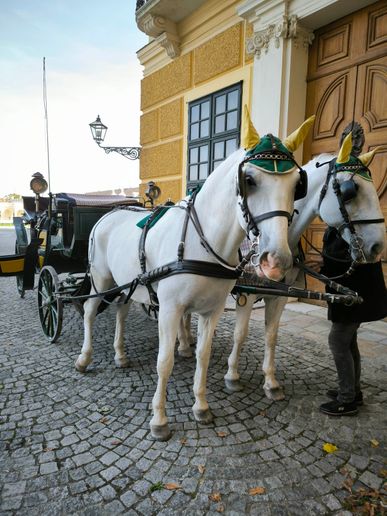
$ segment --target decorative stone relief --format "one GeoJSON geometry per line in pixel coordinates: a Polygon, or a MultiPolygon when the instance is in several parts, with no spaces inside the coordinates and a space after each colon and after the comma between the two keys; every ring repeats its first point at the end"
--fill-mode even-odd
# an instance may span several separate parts
{"type": "Polygon", "coordinates": [[[180,39],[177,33],[176,24],[170,20],[160,16],[149,13],[143,17],[139,23],[139,28],[145,33],[151,37],[155,38],[158,42],[166,51],[169,57],[174,58],[180,56],[180,39]]]}
{"type": "Polygon", "coordinates": [[[164,32],[157,38],[157,42],[166,50],[168,56],[173,59],[180,55],[180,40],[177,35],[166,32],[164,32]]]}
{"type": "Polygon", "coordinates": [[[263,50],[266,54],[268,52],[270,41],[273,40],[275,48],[279,48],[281,39],[293,39],[296,47],[302,46],[306,49],[311,44],[314,38],[313,32],[301,26],[299,23],[296,15],[290,16],[283,16],[281,21],[275,24],[271,24],[263,30],[255,32],[253,36],[246,41],[246,50],[248,54],[254,53],[259,58],[263,50]]]}

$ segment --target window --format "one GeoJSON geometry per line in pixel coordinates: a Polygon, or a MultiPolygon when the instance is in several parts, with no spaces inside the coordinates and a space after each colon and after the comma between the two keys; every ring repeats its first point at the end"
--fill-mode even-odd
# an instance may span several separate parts
{"type": "Polygon", "coordinates": [[[188,138],[187,185],[188,191],[203,183],[212,171],[227,157],[239,147],[240,138],[241,101],[242,82],[238,84],[189,103],[188,138]]]}

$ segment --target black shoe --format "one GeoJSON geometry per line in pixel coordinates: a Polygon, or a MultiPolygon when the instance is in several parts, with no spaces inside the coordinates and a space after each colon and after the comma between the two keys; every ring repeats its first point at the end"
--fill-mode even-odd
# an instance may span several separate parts
{"type": "MultiPolygon", "coordinates": [[[[338,392],[337,390],[333,389],[329,389],[326,393],[326,395],[330,398],[334,400],[337,400],[338,392]]],[[[356,395],[354,400],[357,404],[357,406],[362,406],[363,404],[363,395],[361,391],[357,394],[356,395]]]]}
{"type": "Polygon", "coordinates": [[[320,405],[320,411],[325,414],[333,416],[347,416],[354,415],[358,413],[357,403],[354,401],[350,403],[342,403],[334,399],[333,401],[320,405]]]}

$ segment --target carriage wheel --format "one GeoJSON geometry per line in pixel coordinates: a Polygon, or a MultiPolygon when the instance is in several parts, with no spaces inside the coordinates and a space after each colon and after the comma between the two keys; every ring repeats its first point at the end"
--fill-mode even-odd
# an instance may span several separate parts
{"type": "MultiPolygon", "coordinates": [[[[18,292],[21,298],[24,298],[25,294],[24,284],[23,277],[23,273],[16,275],[16,283],[18,292]]],[[[15,254],[20,254],[20,251],[18,242],[16,242],[15,245],[15,254]]]]}
{"type": "Polygon", "coordinates": [[[50,266],[46,266],[42,268],[39,276],[38,287],[38,306],[39,314],[42,330],[50,342],[56,342],[61,332],[63,316],[63,302],[57,295],[59,292],[59,278],[54,268],[50,266]]]}

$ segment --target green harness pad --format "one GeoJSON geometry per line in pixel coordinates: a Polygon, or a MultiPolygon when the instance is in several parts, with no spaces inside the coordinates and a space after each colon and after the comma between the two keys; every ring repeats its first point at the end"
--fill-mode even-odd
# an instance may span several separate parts
{"type": "MultiPolygon", "coordinates": [[[[258,159],[256,160],[252,160],[251,163],[264,169],[269,172],[278,173],[286,173],[294,168],[294,163],[290,161],[280,160],[276,160],[277,170],[275,169],[274,160],[268,159],[264,159],[262,160],[258,159]]],[[[267,134],[261,138],[260,143],[247,153],[246,158],[260,152],[272,150],[272,142],[271,138],[267,134]]],[[[291,154],[287,148],[284,145],[278,137],[274,137],[275,144],[279,150],[287,154],[291,154]]]]}
{"type": "MultiPolygon", "coordinates": [[[[161,209],[160,209],[159,213],[155,216],[150,225],[149,228],[153,227],[165,214],[169,208],[170,207],[165,207],[161,209]]],[[[136,225],[137,226],[142,229],[144,228],[149,218],[151,217],[152,213],[151,213],[139,221],[136,225]]]]}
{"type": "Polygon", "coordinates": [[[351,155],[349,161],[345,163],[335,164],[335,167],[338,173],[342,172],[343,173],[347,172],[348,173],[353,173],[357,176],[359,176],[364,179],[368,181],[372,181],[369,171],[362,163],[359,159],[351,155]],[[358,169],[351,169],[345,170],[345,167],[350,165],[351,166],[358,165],[358,169]]]}

